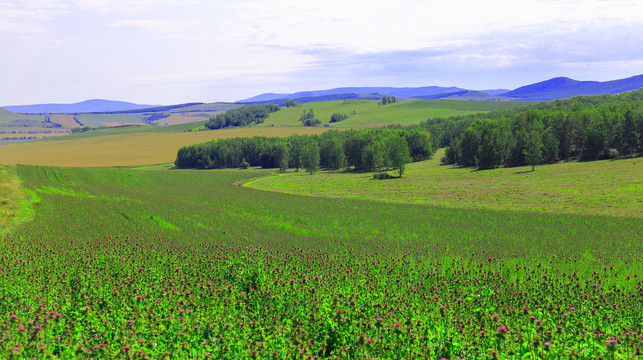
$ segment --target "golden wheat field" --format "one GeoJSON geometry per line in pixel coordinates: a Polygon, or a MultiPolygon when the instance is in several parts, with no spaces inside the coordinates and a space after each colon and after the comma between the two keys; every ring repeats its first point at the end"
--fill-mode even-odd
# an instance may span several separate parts
{"type": "Polygon", "coordinates": [[[17,164],[80,167],[133,166],[169,163],[175,161],[177,150],[183,146],[213,140],[226,138],[260,136],[275,136],[284,137],[296,134],[318,134],[328,130],[323,128],[301,127],[269,127],[267,128],[248,128],[224,130],[177,133],[138,133],[82,138],[66,140],[44,141],[5,145],[0,148],[0,164],[13,165],[17,164]]]}

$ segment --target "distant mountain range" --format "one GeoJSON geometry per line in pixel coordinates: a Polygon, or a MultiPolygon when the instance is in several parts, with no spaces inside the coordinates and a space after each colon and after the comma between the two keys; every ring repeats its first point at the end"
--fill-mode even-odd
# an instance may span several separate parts
{"type": "Polygon", "coordinates": [[[579,81],[564,77],[559,77],[537,83],[524,86],[511,91],[507,89],[472,90],[455,87],[444,87],[432,86],[412,88],[408,87],[399,88],[395,87],[346,87],[323,90],[305,91],[288,94],[268,93],[237,101],[244,104],[271,103],[283,104],[290,99],[300,103],[334,100],[361,99],[378,99],[384,95],[397,97],[399,101],[414,99],[449,99],[487,101],[509,101],[513,100],[526,101],[548,101],[582,95],[614,94],[638,89],[643,87],[643,74],[629,78],[604,82],[592,81],[579,81]]]}
{"type": "Polygon", "coordinates": [[[414,99],[433,99],[454,98],[468,100],[511,100],[495,96],[501,93],[508,92],[508,89],[500,89],[476,91],[455,87],[426,86],[414,88],[410,87],[344,87],[325,90],[303,91],[290,94],[268,93],[237,101],[237,103],[251,104],[276,103],[280,105],[290,99],[292,99],[299,103],[314,102],[336,100],[361,99],[374,100],[379,99],[383,96],[395,96],[399,101],[414,99]]]}
{"type": "Polygon", "coordinates": [[[562,99],[580,95],[591,95],[614,94],[638,89],[643,87],[643,75],[639,75],[623,79],[603,82],[593,81],[579,81],[564,77],[559,77],[533,84],[524,86],[500,95],[524,101],[549,101],[557,99],[562,99]]]}
{"type": "Polygon", "coordinates": [[[20,113],[34,113],[38,114],[43,113],[75,113],[98,112],[105,112],[131,110],[147,108],[159,106],[160,105],[142,105],[129,102],[94,99],[70,104],[42,104],[30,105],[4,106],[3,108],[10,111],[20,113]]]}
{"type": "MultiPolygon", "coordinates": [[[[304,91],[289,94],[281,93],[266,93],[235,102],[244,105],[269,103],[283,105],[291,99],[299,103],[354,99],[379,100],[383,96],[395,96],[400,101],[418,99],[446,99],[488,101],[548,101],[567,98],[580,95],[590,95],[613,94],[635,90],[643,87],[643,74],[627,78],[603,82],[593,81],[579,81],[564,77],[557,77],[544,81],[520,87],[514,90],[502,89],[474,90],[452,87],[427,86],[423,87],[345,87],[323,90],[304,91]]],[[[33,113],[37,114],[54,113],[128,112],[159,111],[166,108],[160,105],[144,105],[127,102],[95,99],[71,104],[46,104],[11,106],[3,106],[4,109],[18,113],[33,113]]],[[[190,104],[172,105],[167,108],[194,105],[190,104]]]]}

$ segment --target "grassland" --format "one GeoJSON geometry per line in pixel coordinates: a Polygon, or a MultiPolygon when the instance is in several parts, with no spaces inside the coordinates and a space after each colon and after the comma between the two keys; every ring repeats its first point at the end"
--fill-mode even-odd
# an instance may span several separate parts
{"type": "Polygon", "coordinates": [[[19,179],[15,176],[13,168],[4,165],[0,165],[0,234],[10,226],[17,222],[24,196],[19,179]]]}
{"type": "Polygon", "coordinates": [[[391,204],[365,200],[306,197],[232,186],[238,180],[271,174],[265,170],[189,171],[66,168],[18,166],[25,187],[40,199],[35,218],[6,236],[0,249],[0,259],[5,264],[0,275],[2,358],[161,358],[191,358],[210,356],[220,358],[443,358],[564,358],[572,352],[579,358],[634,355],[639,339],[643,289],[635,276],[643,276],[640,219],[598,216],[560,215],[441,208],[427,205],[391,204]]]}
{"type": "Polygon", "coordinates": [[[643,218],[643,158],[628,158],[588,162],[572,162],[538,166],[534,172],[528,167],[503,168],[481,171],[458,167],[441,165],[439,160],[445,150],[441,148],[431,160],[409,164],[403,179],[373,180],[371,173],[329,171],[313,176],[303,172],[292,172],[251,182],[245,185],[252,188],[311,196],[321,196],[335,198],[357,198],[393,203],[427,204],[452,208],[467,208],[537,212],[621,216],[643,218]]]}
{"type": "MultiPolygon", "coordinates": [[[[120,166],[129,166],[170,163],[175,161],[177,149],[183,146],[216,139],[262,135],[267,136],[289,136],[295,134],[317,134],[327,130],[323,128],[298,127],[282,128],[261,128],[253,127],[213,131],[185,132],[135,132],[126,129],[125,134],[100,136],[91,136],[94,131],[90,131],[84,136],[72,137],[68,140],[57,140],[3,145],[0,152],[0,164],[28,164],[85,167],[120,166]]],[[[110,132],[117,133],[116,129],[110,132]]]]}
{"type": "Polygon", "coordinates": [[[300,125],[299,119],[303,110],[313,109],[316,118],[320,119],[324,123],[328,123],[333,113],[347,114],[346,120],[329,125],[337,127],[364,127],[383,126],[391,124],[416,124],[434,117],[444,117],[490,111],[498,109],[512,109],[531,104],[524,102],[498,102],[476,101],[444,100],[414,100],[379,106],[377,101],[363,100],[345,100],[303,104],[297,107],[283,108],[278,112],[272,113],[261,126],[295,126],[300,125]]]}

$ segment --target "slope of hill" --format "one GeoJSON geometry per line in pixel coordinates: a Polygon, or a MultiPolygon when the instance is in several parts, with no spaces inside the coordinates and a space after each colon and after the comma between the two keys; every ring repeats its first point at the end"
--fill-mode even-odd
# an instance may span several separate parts
{"type": "Polygon", "coordinates": [[[49,104],[22,105],[12,106],[4,106],[4,109],[15,112],[24,113],[69,113],[92,112],[120,111],[147,108],[158,106],[159,105],[142,105],[129,102],[97,99],[93,99],[76,103],[66,104],[57,104],[53,103],[49,104]]]}
{"type": "Polygon", "coordinates": [[[511,109],[531,104],[526,102],[502,101],[466,101],[446,99],[422,100],[411,99],[407,101],[384,105],[379,105],[378,102],[359,99],[345,100],[306,103],[295,107],[284,108],[277,112],[271,113],[267,119],[260,126],[301,126],[299,119],[303,111],[313,110],[315,118],[319,119],[324,124],[333,127],[364,127],[383,126],[395,124],[417,124],[430,118],[460,115],[490,111],[500,109],[511,109]],[[331,117],[334,113],[344,114],[348,117],[341,122],[329,123],[331,117]]]}
{"type": "Polygon", "coordinates": [[[243,185],[252,188],[308,196],[338,198],[356,198],[388,203],[422,204],[453,208],[468,208],[561,214],[565,213],[643,218],[640,205],[643,200],[643,192],[632,191],[635,187],[643,185],[641,178],[643,174],[643,158],[635,158],[624,161],[603,160],[592,162],[567,162],[541,166],[538,171],[530,172],[530,167],[513,167],[482,171],[471,171],[467,168],[442,165],[440,161],[445,149],[440,149],[430,160],[408,164],[404,177],[393,181],[372,181],[372,173],[324,171],[321,176],[309,176],[304,172],[289,172],[278,177],[269,177],[243,185]]]}
{"type": "Polygon", "coordinates": [[[564,77],[560,77],[554,78],[541,82],[524,86],[508,92],[499,95],[503,96],[528,101],[548,101],[558,99],[562,99],[580,95],[589,95],[616,94],[627,91],[635,90],[643,87],[643,75],[639,75],[628,78],[604,82],[592,81],[579,81],[564,77]]]}
{"type": "MultiPolygon", "coordinates": [[[[386,95],[400,97],[406,97],[425,96],[467,90],[461,88],[453,87],[425,86],[427,87],[419,87],[415,88],[411,87],[346,87],[323,90],[303,91],[290,94],[284,94],[268,93],[242,100],[236,101],[239,103],[260,102],[272,100],[289,99],[296,99],[313,98],[322,96],[348,94],[379,94],[379,96],[386,95]]],[[[340,98],[338,97],[332,100],[345,100],[351,98],[340,98]]],[[[331,99],[315,100],[316,101],[327,101],[331,99]]]]}

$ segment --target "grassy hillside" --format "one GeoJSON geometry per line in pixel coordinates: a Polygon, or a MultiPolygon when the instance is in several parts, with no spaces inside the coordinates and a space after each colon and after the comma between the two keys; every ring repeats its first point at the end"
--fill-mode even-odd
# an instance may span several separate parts
{"type": "Polygon", "coordinates": [[[252,127],[225,130],[190,132],[136,132],[128,128],[121,134],[114,130],[106,130],[107,134],[116,133],[112,135],[100,136],[91,136],[104,130],[86,132],[86,135],[64,140],[55,140],[3,145],[0,152],[0,164],[27,164],[83,167],[122,166],[130,166],[156,164],[174,162],[178,149],[183,146],[216,139],[253,136],[289,136],[295,134],[318,134],[328,129],[320,128],[288,127],[263,128],[252,127]]]}
{"type": "Polygon", "coordinates": [[[439,160],[443,153],[442,148],[431,160],[409,164],[403,178],[387,180],[372,180],[372,173],[339,172],[326,172],[312,176],[304,172],[292,173],[258,180],[245,185],[253,188],[312,196],[367,199],[391,203],[427,204],[452,208],[470,208],[555,213],[569,213],[634,217],[643,218],[643,157],[587,162],[574,162],[537,166],[533,173],[530,167],[503,168],[483,171],[441,165],[439,160]]]}
{"type": "Polygon", "coordinates": [[[391,124],[416,124],[434,117],[444,117],[489,111],[499,109],[512,109],[530,104],[525,102],[500,102],[478,101],[440,100],[414,100],[379,106],[377,101],[361,100],[345,100],[303,104],[297,107],[283,108],[279,111],[271,114],[261,126],[269,126],[300,125],[299,118],[304,110],[313,109],[315,116],[324,123],[328,123],[333,113],[347,114],[348,118],[341,122],[330,124],[335,127],[362,127],[383,126],[391,124]]]}
{"type": "MultiPolygon", "coordinates": [[[[628,342],[630,329],[638,329],[643,304],[632,276],[643,276],[640,219],[593,216],[539,214],[469,210],[359,200],[305,197],[232,186],[237,180],[265,175],[268,171],[146,171],[123,169],[80,169],[19,166],[24,186],[40,198],[35,219],[3,238],[0,259],[4,262],[0,326],[12,342],[0,347],[1,358],[160,358],[167,355],[171,358],[290,358],[294,355],[327,358],[477,358],[494,350],[500,358],[565,358],[572,350],[581,358],[609,357],[613,351],[603,345],[613,336],[619,344],[628,342]]],[[[633,346],[619,346],[614,358],[631,357],[635,352],[633,346]]]]}
{"type": "Polygon", "coordinates": [[[26,211],[25,196],[19,180],[14,173],[14,168],[3,165],[0,165],[0,236],[11,226],[21,221],[26,220],[25,217],[27,216],[26,211]]]}

